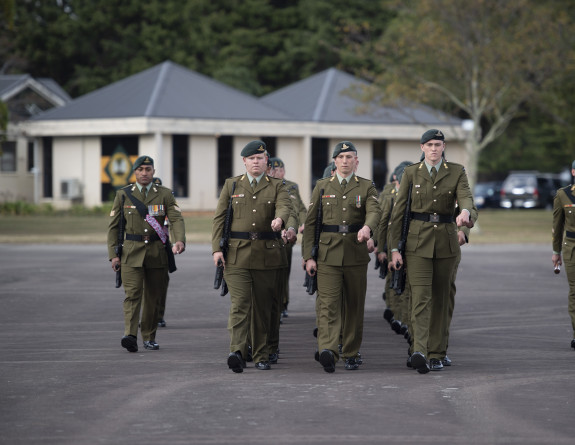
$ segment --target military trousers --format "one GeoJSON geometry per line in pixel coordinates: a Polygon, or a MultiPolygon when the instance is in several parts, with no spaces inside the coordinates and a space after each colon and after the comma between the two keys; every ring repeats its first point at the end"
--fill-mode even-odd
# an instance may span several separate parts
{"type": "Polygon", "coordinates": [[[284,307],[283,298],[286,295],[287,291],[289,275],[289,268],[278,269],[277,282],[274,291],[270,296],[273,299],[271,307],[270,323],[270,327],[268,339],[269,349],[269,354],[276,353],[279,348],[280,332],[280,327],[281,313],[284,307]]]}
{"type": "Polygon", "coordinates": [[[282,300],[282,305],[281,310],[287,310],[289,302],[289,278],[291,271],[292,256],[293,248],[293,244],[288,243],[285,247],[287,257],[288,265],[286,269],[284,269],[285,275],[285,279],[286,283],[283,291],[282,300]]]}
{"type": "Polygon", "coordinates": [[[564,268],[566,273],[569,286],[568,303],[568,312],[571,320],[573,332],[573,338],[575,338],[575,260],[567,259],[564,256],[563,260],[564,268]]]}
{"type": "Polygon", "coordinates": [[[140,329],[143,341],[148,341],[155,340],[158,320],[158,303],[167,290],[168,282],[168,271],[166,267],[155,268],[141,267],[132,267],[122,264],[121,269],[122,280],[125,292],[125,298],[123,304],[124,318],[125,328],[124,335],[132,335],[137,337],[138,325],[140,322],[140,329]]]}
{"type": "Polygon", "coordinates": [[[445,357],[447,346],[448,305],[454,267],[457,257],[441,258],[424,258],[407,252],[406,256],[407,268],[407,277],[411,290],[411,324],[413,344],[413,352],[421,352],[429,359],[434,358],[441,359],[445,357]]]}
{"type": "Polygon", "coordinates": [[[317,271],[318,295],[318,347],[319,351],[326,349],[332,351],[336,359],[339,359],[339,345],[341,335],[342,353],[343,358],[353,358],[357,356],[362,342],[364,315],[365,300],[367,281],[367,264],[355,266],[332,266],[320,264],[317,271]]]}
{"type": "Polygon", "coordinates": [[[228,329],[230,336],[230,352],[240,351],[245,359],[248,353],[248,341],[251,342],[253,362],[267,362],[269,358],[268,338],[270,331],[270,322],[273,302],[277,301],[274,297],[280,269],[273,269],[261,270],[241,268],[227,264],[224,273],[224,277],[228,286],[231,302],[228,321],[228,329]]]}
{"type": "Polygon", "coordinates": [[[451,281],[450,291],[448,305],[448,312],[447,317],[448,315],[447,326],[447,339],[446,350],[447,350],[449,342],[450,327],[453,316],[454,308],[455,304],[456,286],[456,280],[458,268],[461,260],[461,253],[456,257],[456,261],[453,270],[451,281]]]}

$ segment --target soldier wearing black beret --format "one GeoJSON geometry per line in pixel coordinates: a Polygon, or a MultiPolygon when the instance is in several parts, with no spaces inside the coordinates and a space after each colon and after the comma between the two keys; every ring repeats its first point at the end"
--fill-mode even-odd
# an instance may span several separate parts
{"type": "Polygon", "coordinates": [[[367,266],[370,260],[367,243],[379,222],[381,210],[378,202],[377,191],[372,181],[358,177],[354,172],[358,162],[356,147],[349,141],[342,141],[335,146],[332,156],[336,167],[335,176],[318,180],[312,194],[312,201],[308,209],[304,233],[303,256],[308,274],[313,275],[317,273],[317,297],[319,301],[317,318],[318,330],[317,338],[320,363],[326,372],[334,372],[336,363],[340,358],[339,346],[341,333],[342,347],[341,356],[347,370],[356,370],[361,362],[359,352],[362,341],[364,309],[367,279],[367,266]],[[318,206],[322,208],[323,217],[317,261],[312,258],[315,229],[317,224],[318,206]]]}
{"type": "Polygon", "coordinates": [[[133,168],[137,183],[118,189],[111,212],[108,233],[108,253],[114,271],[120,270],[125,293],[125,297],[123,305],[125,328],[121,344],[129,352],[138,352],[137,336],[139,323],[144,347],[149,350],[156,350],[160,347],[155,340],[158,323],[158,305],[167,292],[168,282],[168,248],[174,254],[184,253],[185,247],[185,230],[183,217],[171,190],[153,183],[155,169],[153,159],[148,156],[141,156],[135,162],[133,168]],[[163,225],[168,218],[172,227],[173,240],[166,236],[163,225]],[[118,240],[121,218],[123,218],[125,230],[125,240],[118,240]],[[122,256],[118,258],[114,249],[120,241],[123,245],[122,256]]]}
{"type": "Polygon", "coordinates": [[[411,288],[412,354],[408,363],[420,373],[442,369],[447,348],[448,304],[453,271],[460,251],[457,232],[458,226],[473,227],[469,210],[474,207],[473,198],[463,166],[445,161],[442,156],[445,149],[445,136],[440,130],[434,129],[425,132],[421,137],[421,148],[425,160],[405,167],[389,228],[389,241],[392,257],[390,267],[400,270],[405,259],[407,266],[407,279],[411,288]],[[402,230],[402,221],[406,211],[408,194],[411,190],[411,203],[408,211],[411,218],[405,251],[405,258],[399,253],[398,248],[402,230]],[[456,200],[462,209],[459,215],[454,217],[456,200]]]}
{"type": "Polygon", "coordinates": [[[231,302],[228,323],[228,330],[230,334],[230,350],[226,364],[233,372],[240,373],[246,367],[245,360],[248,355],[248,347],[251,343],[253,360],[257,369],[266,370],[270,369],[269,345],[270,321],[272,310],[272,299],[280,270],[288,265],[281,231],[288,221],[292,208],[288,193],[282,181],[266,175],[268,158],[265,142],[258,140],[254,140],[247,144],[241,152],[246,170],[244,174],[226,180],[221,192],[213,221],[212,238],[212,246],[214,265],[221,261],[224,265],[224,278],[228,286],[231,302]],[[224,258],[220,242],[222,238],[226,213],[230,199],[233,210],[230,236],[227,247],[227,258],[224,258]]]}

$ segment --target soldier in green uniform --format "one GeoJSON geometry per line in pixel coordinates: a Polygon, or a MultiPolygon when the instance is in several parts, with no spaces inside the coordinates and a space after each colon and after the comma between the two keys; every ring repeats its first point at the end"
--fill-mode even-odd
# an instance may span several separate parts
{"type": "MultiPolygon", "coordinates": [[[[281,159],[276,157],[270,158],[271,169],[270,176],[283,180],[285,184],[294,208],[296,220],[295,221],[297,231],[296,235],[303,232],[304,224],[307,211],[306,207],[301,198],[298,185],[295,182],[285,179],[285,165],[281,159]]],[[[286,285],[282,301],[282,317],[288,317],[287,309],[289,304],[289,278],[291,271],[292,256],[293,244],[289,242],[286,246],[286,251],[288,260],[288,264],[286,272],[286,285]]]]}
{"type": "Polygon", "coordinates": [[[392,213],[389,239],[392,253],[391,267],[397,269],[402,268],[404,259],[397,249],[401,236],[402,222],[406,209],[408,194],[411,190],[410,225],[406,245],[407,278],[411,288],[411,315],[413,346],[413,353],[410,358],[411,365],[420,373],[427,373],[432,368],[438,368],[446,354],[447,340],[448,303],[452,276],[456,260],[460,252],[457,233],[457,226],[474,226],[469,216],[474,204],[464,167],[458,164],[449,163],[441,158],[445,148],[444,136],[441,131],[433,129],[425,132],[420,140],[424,161],[405,167],[396,204],[392,213]],[[462,209],[460,215],[454,218],[456,199],[462,209]]]}
{"type": "Polygon", "coordinates": [[[371,232],[376,230],[381,214],[376,189],[372,181],[358,177],[353,173],[357,163],[357,151],[351,142],[343,141],[336,145],[332,156],[336,166],[336,174],[332,177],[318,180],[313,192],[305,224],[303,248],[303,257],[306,262],[306,270],[311,275],[317,274],[318,296],[318,339],[319,361],[326,372],[335,372],[335,363],[340,357],[338,346],[342,335],[342,358],[345,362],[345,369],[354,370],[359,366],[357,362],[359,349],[362,342],[364,309],[367,279],[367,266],[370,260],[367,243],[371,236],[371,232]],[[323,215],[317,262],[312,258],[318,206],[321,206],[323,215]]]}
{"type": "Polygon", "coordinates": [[[137,184],[128,185],[117,192],[110,215],[107,241],[109,257],[114,271],[120,269],[126,297],[123,302],[125,330],[121,345],[130,352],[138,351],[137,341],[138,323],[140,319],[140,309],[142,309],[140,327],[145,349],[156,350],[160,348],[155,339],[158,322],[158,302],[167,291],[168,281],[168,248],[175,254],[183,253],[185,249],[185,227],[181,212],[170,189],[152,184],[155,162],[148,156],[140,156],[133,166],[137,184]],[[125,222],[125,237],[121,259],[116,256],[115,248],[118,243],[120,219],[122,214],[125,222]],[[173,247],[165,235],[163,227],[166,217],[171,222],[173,233],[173,247]],[[139,206],[145,213],[145,217],[138,211],[139,206]]]}
{"type": "Polygon", "coordinates": [[[270,369],[268,334],[269,335],[272,298],[278,278],[279,270],[288,266],[284,244],[281,238],[281,230],[288,220],[292,208],[290,199],[283,181],[265,175],[267,164],[267,155],[265,142],[256,140],[247,144],[241,152],[246,170],[245,174],[227,179],[220,195],[213,222],[212,239],[213,260],[216,265],[221,260],[225,267],[224,278],[228,286],[231,300],[228,324],[231,339],[227,365],[234,372],[243,372],[248,351],[248,336],[251,343],[253,360],[257,369],[265,370],[270,369]],[[223,234],[226,211],[231,197],[233,212],[227,258],[224,258],[219,244],[223,234]]]}
{"type": "MultiPolygon", "coordinates": [[[[451,280],[450,292],[448,306],[448,313],[447,330],[446,334],[447,338],[447,342],[446,353],[447,351],[448,343],[450,331],[450,327],[454,311],[456,290],[456,280],[458,268],[461,260],[461,252],[457,257],[451,280]]],[[[458,228],[458,240],[460,247],[469,242],[470,228],[465,226],[463,226],[458,228]]],[[[446,354],[442,360],[441,365],[436,365],[436,368],[440,369],[444,366],[452,366],[452,361],[446,354]]],[[[470,219],[475,223],[478,217],[478,210],[475,205],[470,210],[470,219]]],[[[457,213],[461,209],[457,206],[457,213]]]]}
{"type": "MultiPolygon", "coordinates": [[[[269,363],[274,364],[278,362],[279,354],[280,328],[284,303],[288,299],[289,289],[289,274],[291,262],[293,245],[297,240],[298,217],[296,211],[292,194],[290,194],[291,202],[292,206],[288,220],[285,225],[287,229],[282,230],[282,239],[284,242],[287,258],[287,264],[285,268],[280,269],[275,291],[271,296],[273,300],[270,321],[270,327],[268,336],[269,354],[269,363]]],[[[271,177],[282,180],[287,189],[287,184],[282,175],[277,175],[277,171],[281,165],[283,171],[283,162],[278,158],[268,158],[268,165],[267,174],[271,177]]]]}
{"type": "MultiPolygon", "coordinates": [[[[378,245],[378,258],[381,264],[387,259],[389,254],[387,247],[388,230],[391,214],[398,193],[400,179],[404,169],[411,162],[405,161],[395,167],[391,177],[392,182],[385,186],[379,197],[382,213],[377,235],[378,245]]],[[[385,284],[386,308],[384,311],[384,319],[389,322],[393,331],[400,335],[403,325],[404,331],[408,329],[407,304],[408,294],[397,295],[391,288],[392,274],[387,273],[385,284]]]]}
{"type": "MultiPolygon", "coordinates": [[[[568,310],[571,320],[573,332],[573,338],[571,341],[571,347],[575,349],[575,258],[574,254],[575,240],[575,185],[569,185],[569,186],[559,189],[554,199],[553,214],[552,244],[553,248],[552,261],[557,273],[564,262],[569,287],[568,302],[568,310]]],[[[572,164],[571,174],[575,177],[575,160],[572,164]]]]}

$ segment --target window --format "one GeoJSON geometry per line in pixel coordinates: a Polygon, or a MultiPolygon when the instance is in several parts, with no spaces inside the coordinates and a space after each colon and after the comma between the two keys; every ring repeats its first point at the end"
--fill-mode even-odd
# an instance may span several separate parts
{"type": "Polygon", "coordinates": [[[233,136],[219,136],[217,142],[218,157],[217,161],[218,167],[218,193],[221,191],[226,179],[232,176],[233,161],[232,157],[233,149],[233,136]]]}
{"type": "Polygon", "coordinates": [[[389,182],[389,178],[387,165],[386,161],[387,157],[387,145],[385,140],[374,140],[372,145],[373,149],[372,172],[372,179],[376,185],[380,190],[389,182]]]}
{"type": "Polygon", "coordinates": [[[27,171],[33,171],[31,170],[35,167],[34,148],[34,143],[32,142],[28,142],[27,147],[28,156],[27,157],[27,171]]]}
{"type": "Polygon", "coordinates": [[[5,172],[16,172],[16,142],[11,141],[7,142],[2,142],[2,151],[0,157],[0,171],[5,172]]]}
{"type": "Polygon", "coordinates": [[[188,176],[189,152],[188,147],[189,135],[172,135],[172,151],[173,149],[172,157],[173,163],[172,167],[173,175],[173,186],[172,188],[176,197],[189,197],[188,184],[188,176]]]}

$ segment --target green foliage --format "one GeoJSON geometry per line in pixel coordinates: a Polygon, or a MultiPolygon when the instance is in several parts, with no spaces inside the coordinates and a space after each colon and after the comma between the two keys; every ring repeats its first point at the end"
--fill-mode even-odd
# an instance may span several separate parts
{"type": "Polygon", "coordinates": [[[70,209],[64,210],[56,210],[51,203],[35,204],[24,201],[0,202],[0,215],[35,215],[50,216],[54,215],[65,216],[102,216],[109,215],[112,207],[112,203],[106,203],[102,206],[88,207],[81,205],[73,205],[70,209]]]}

